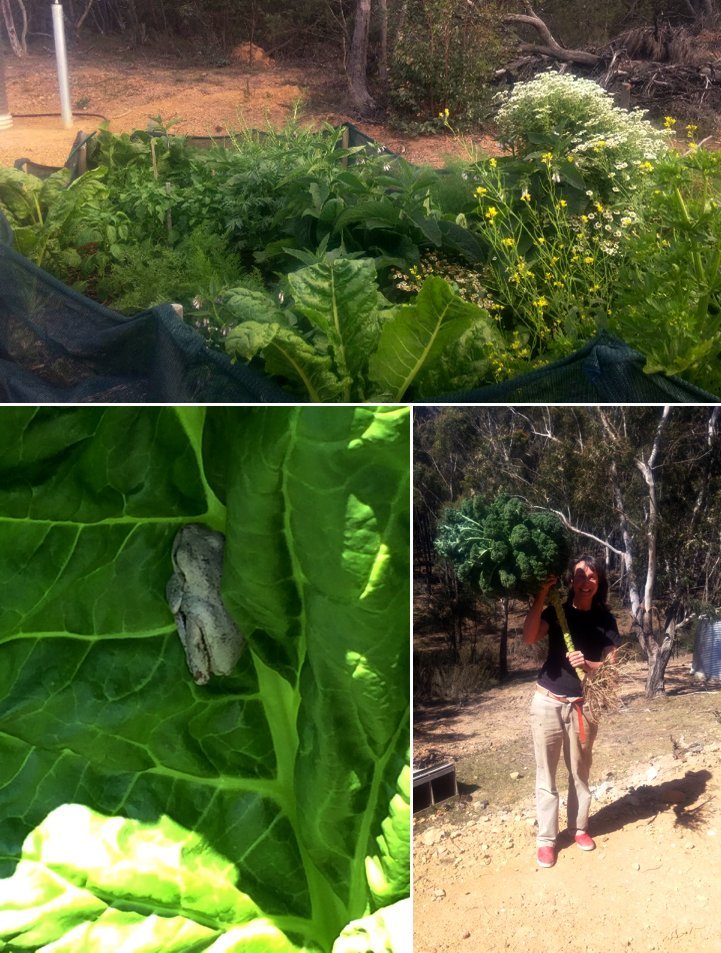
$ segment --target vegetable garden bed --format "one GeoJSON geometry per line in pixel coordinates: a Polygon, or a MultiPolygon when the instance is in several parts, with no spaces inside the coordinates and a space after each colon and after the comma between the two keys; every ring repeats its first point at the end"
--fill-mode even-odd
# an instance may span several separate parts
{"type": "MultiPolygon", "coordinates": [[[[132,338],[135,322],[145,330],[134,351],[151,360],[153,334],[166,334],[208,360],[204,385],[193,384],[180,399],[357,402],[445,401],[634,402],[715,400],[721,389],[721,317],[719,272],[721,163],[691,141],[686,155],[667,149],[662,132],[634,117],[631,131],[610,135],[569,132],[557,120],[552,135],[533,133],[530,147],[511,125],[507,137],[515,154],[495,159],[476,157],[446,170],[417,169],[365,138],[357,146],[343,129],[312,133],[294,124],[282,132],[248,133],[202,149],[163,130],[118,136],[101,129],[85,146],[87,170],[76,176],[67,168],[41,179],[15,168],[0,171],[0,210],[8,220],[16,250],[3,249],[2,261],[22,270],[20,257],[33,264],[33,287],[46,281],[45,271],[78,293],[71,307],[132,338]],[[171,301],[182,306],[185,326],[161,307],[171,301]],[[233,384],[214,395],[211,378],[217,373],[233,384]],[[147,332],[148,319],[166,328],[147,332]]],[[[13,317],[26,310],[25,328],[5,334],[4,350],[15,377],[37,376],[47,399],[66,400],[83,381],[78,361],[66,379],[59,361],[33,360],[38,295],[29,290],[13,295],[13,317]]],[[[173,381],[166,381],[144,400],[173,400],[173,381]]],[[[113,400],[112,392],[92,384],[85,399],[113,400]]],[[[90,375],[98,378],[97,349],[92,347],[90,375]]],[[[54,341],[61,352],[66,346],[61,333],[54,341]]]]}

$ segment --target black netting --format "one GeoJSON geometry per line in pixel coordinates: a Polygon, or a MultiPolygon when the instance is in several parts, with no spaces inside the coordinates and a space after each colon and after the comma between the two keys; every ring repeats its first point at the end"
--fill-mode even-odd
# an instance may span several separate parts
{"type": "Polygon", "coordinates": [[[0,402],[57,402],[230,403],[287,402],[293,399],[269,378],[249,367],[233,365],[226,356],[207,347],[200,335],[177,317],[171,305],[154,307],[131,318],[120,315],[71,290],[14,251],[7,242],[11,235],[4,219],[0,223],[0,402]]]}
{"type": "Polygon", "coordinates": [[[678,378],[644,372],[645,357],[616,338],[603,334],[566,358],[503,383],[440,396],[430,403],[571,403],[575,404],[672,403],[695,403],[716,402],[717,398],[678,378]]]}

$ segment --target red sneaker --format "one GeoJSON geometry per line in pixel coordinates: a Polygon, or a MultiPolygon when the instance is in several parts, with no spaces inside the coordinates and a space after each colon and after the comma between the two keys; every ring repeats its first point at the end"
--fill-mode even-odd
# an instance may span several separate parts
{"type": "Polygon", "coordinates": [[[595,849],[595,843],[586,831],[575,835],[575,842],[583,851],[591,851],[595,849]]]}
{"type": "Polygon", "coordinates": [[[541,867],[548,868],[554,866],[556,862],[556,849],[552,846],[540,846],[537,851],[537,864],[541,867]]]}

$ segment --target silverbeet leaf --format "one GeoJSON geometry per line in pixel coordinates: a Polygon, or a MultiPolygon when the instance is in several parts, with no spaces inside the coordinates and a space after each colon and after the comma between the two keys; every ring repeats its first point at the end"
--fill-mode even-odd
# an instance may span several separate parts
{"type": "Polygon", "coordinates": [[[408,896],[409,853],[401,791],[408,760],[408,410],[393,408],[8,408],[0,411],[0,738],[0,943],[23,949],[98,950],[99,937],[115,935],[112,948],[147,950],[329,950],[346,925],[408,896]],[[223,597],[249,642],[233,674],[199,686],[191,680],[165,595],[174,534],[186,522],[203,523],[226,534],[223,597]]]}

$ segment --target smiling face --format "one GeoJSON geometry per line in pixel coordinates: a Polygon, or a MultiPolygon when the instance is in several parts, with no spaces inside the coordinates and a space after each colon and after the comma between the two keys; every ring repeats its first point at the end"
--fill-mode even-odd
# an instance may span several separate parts
{"type": "Polygon", "coordinates": [[[586,562],[582,560],[575,565],[573,571],[572,585],[573,589],[573,603],[576,608],[581,609],[590,609],[593,599],[597,592],[599,587],[599,579],[596,570],[590,567],[586,562]]]}

